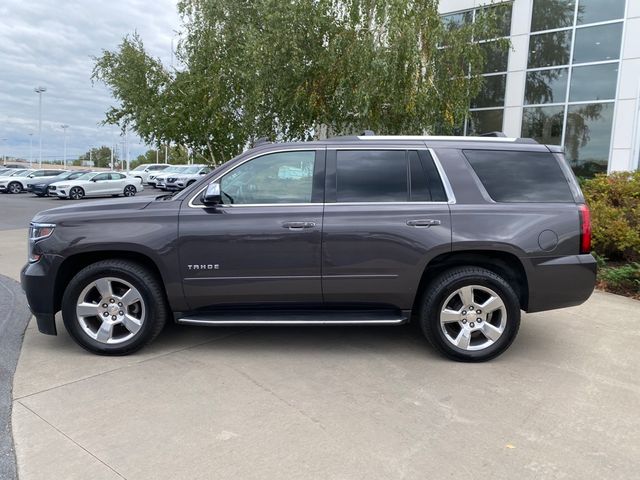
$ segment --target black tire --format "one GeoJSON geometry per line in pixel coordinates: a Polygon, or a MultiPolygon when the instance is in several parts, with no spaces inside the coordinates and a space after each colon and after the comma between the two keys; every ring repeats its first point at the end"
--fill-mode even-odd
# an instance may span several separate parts
{"type": "MultiPolygon", "coordinates": [[[[471,362],[480,362],[492,359],[504,352],[515,339],[520,325],[520,305],[518,297],[513,288],[501,276],[482,268],[469,266],[453,268],[439,275],[427,286],[421,303],[420,322],[423,333],[436,350],[445,356],[456,361],[471,362]],[[444,302],[460,288],[471,285],[488,288],[497,294],[505,307],[506,319],[503,332],[492,344],[480,350],[468,350],[455,346],[446,336],[440,321],[440,313],[445,306],[444,302]]],[[[464,328],[461,323],[452,322],[452,326],[456,328],[464,328]]],[[[484,334],[477,334],[477,338],[483,339],[484,334]]],[[[474,312],[464,316],[477,316],[474,312]]],[[[472,318],[467,325],[474,325],[472,318]]],[[[485,323],[490,319],[485,318],[485,323]]]]}
{"type": "Polygon", "coordinates": [[[62,301],[62,314],[66,330],[77,343],[88,351],[101,355],[109,355],[113,356],[130,354],[140,349],[155,339],[163,329],[169,315],[169,310],[162,285],[158,278],[146,268],[139,264],[125,260],[103,260],[90,265],[81,270],[69,283],[64,293],[62,301]],[[131,338],[121,343],[115,344],[109,344],[101,342],[89,336],[82,327],[76,312],[76,305],[83,290],[94,281],[106,277],[111,277],[127,281],[139,291],[144,303],[144,317],[139,331],[131,338]]]}
{"type": "Polygon", "coordinates": [[[11,182],[7,187],[7,192],[12,194],[16,194],[21,193],[23,189],[21,184],[18,182],[11,182]]]}
{"type": "Polygon", "coordinates": [[[81,187],[73,187],[69,192],[69,198],[73,200],[80,200],[85,196],[85,192],[84,191],[81,187]]]}
{"type": "Polygon", "coordinates": [[[136,195],[137,191],[136,187],[133,185],[127,185],[126,187],[125,185],[124,191],[123,193],[125,197],[132,197],[136,195]]]}

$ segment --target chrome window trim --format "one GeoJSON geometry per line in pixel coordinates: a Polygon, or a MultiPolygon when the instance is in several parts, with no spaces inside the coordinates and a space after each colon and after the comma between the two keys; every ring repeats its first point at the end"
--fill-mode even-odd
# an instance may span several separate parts
{"type": "MultiPolygon", "coordinates": [[[[239,208],[274,207],[349,206],[384,205],[438,205],[455,204],[456,200],[453,190],[439,159],[433,149],[427,147],[426,150],[430,153],[441,179],[448,201],[430,201],[412,202],[408,201],[396,202],[361,202],[305,203],[272,203],[250,204],[221,204],[216,206],[216,208],[239,208]]],[[[225,175],[241,165],[256,158],[273,153],[293,152],[300,151],[317,151],[319,148],[294,148],[292,149],[283,149],[273,150],[256,154],[245,159],[226,171],[213,178],[190,198],[188,205],[190,208],[201,209],[208,208],[204,205],[194,205],[194,200],[201,195],[208,185],[210,183],[218,180],[225,175]]],[[[425,146],[384,146],[376,147],[377,150],[425,150],[425,146]]],[[[328,150],[371,150],[373,146],[356,146],[346,145],[342,147],[332,145],[325,148],[328,150]]],[[[469,141],[470,137],[442,137],[469,141]]],[[[422,139],[427,138],[433,139],[439,137],[414,137],[422,139]]],[[[389,137],[392,138],[406,138],[404,137],[389,137]]],[[[493,137],[489,140],[496,140],[493,137]]]]}

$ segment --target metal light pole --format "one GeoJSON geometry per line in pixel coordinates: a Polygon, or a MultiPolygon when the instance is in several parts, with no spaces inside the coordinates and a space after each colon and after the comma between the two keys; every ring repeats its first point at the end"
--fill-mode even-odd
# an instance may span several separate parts
{"type": "Polygon", "coordinates": [[[2,139],[0,139],[0,140],[2,143],[2,155],[3,165],[7,166],[6,165],[6,161],[5,148],[4,148],[6,143],[8,139],[4,138],[2,139]]]}
{"type": "Polygon", "coordinates": [[[38,123],[39,135],[39,168],[42,168],[42,93],[46,92],[46,87],[38,86],[33,90],[38,94],[39,98],[39,119],[38,123]]]}
{"type": "Polygon", "coordinates": [[[63,164],[63,168],[66,168],[67,164],[67,129],[70,126],[66,124],[62,124],[61,127],[63,129],[64,133],[64,145],[63,164]]]}
{"type": "Polygon", "coordinates": [[[33,133],[31,132],[28,134],[30,138],[29,163],[29,168],[32,168],[33,158],[33,133]]]}
{"type": "Polygon", "coordinates": [[[126,166],[126,170],[127,174],[129,174],[130,168],[130,153],[128,139],[128,130],[125,129],[125,142],[126,166]]]}

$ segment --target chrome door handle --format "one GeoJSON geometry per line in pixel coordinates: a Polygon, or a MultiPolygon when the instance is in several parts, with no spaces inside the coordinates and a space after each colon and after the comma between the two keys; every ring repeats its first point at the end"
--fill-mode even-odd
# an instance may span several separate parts
{"type": "Polygon", "coordinates": [[[283,228],[287,228],[291,230],[299,230],[304,229],[313,228],[316,226],[316,222],[304,221],[294,221],[290,222],[286,222],[282,224],[283,228]]]}
{"type": "Polygon", "coordinates": [[[442,224],[440,220],[430,219],[418,219],[416,220],[410,220],[405,223],[409,226],[416,227],[428,227],[442,224]]]}

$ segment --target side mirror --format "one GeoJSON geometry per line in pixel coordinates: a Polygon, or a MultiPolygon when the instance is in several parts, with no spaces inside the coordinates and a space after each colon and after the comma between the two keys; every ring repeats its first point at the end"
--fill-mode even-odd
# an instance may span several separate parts
{"type": "Polygon", "coordinates": [[[217,205],[222,203],[220,184],[219,183],[211,182],[207,187],[203,195],[202,200],[203,204],[210,206],[217,205]]]}
{"type": "Polygon", "coordinates": [[[200,172],[199,175],[206,175],[206,172],[202,171],[204,172],[200,172]]]}
{"type": "Polygon", "coordinates": [[[33,178],[36,176],[34,174],[30,174],[29,176],[28,174],[28,178],[33,178]]]}

